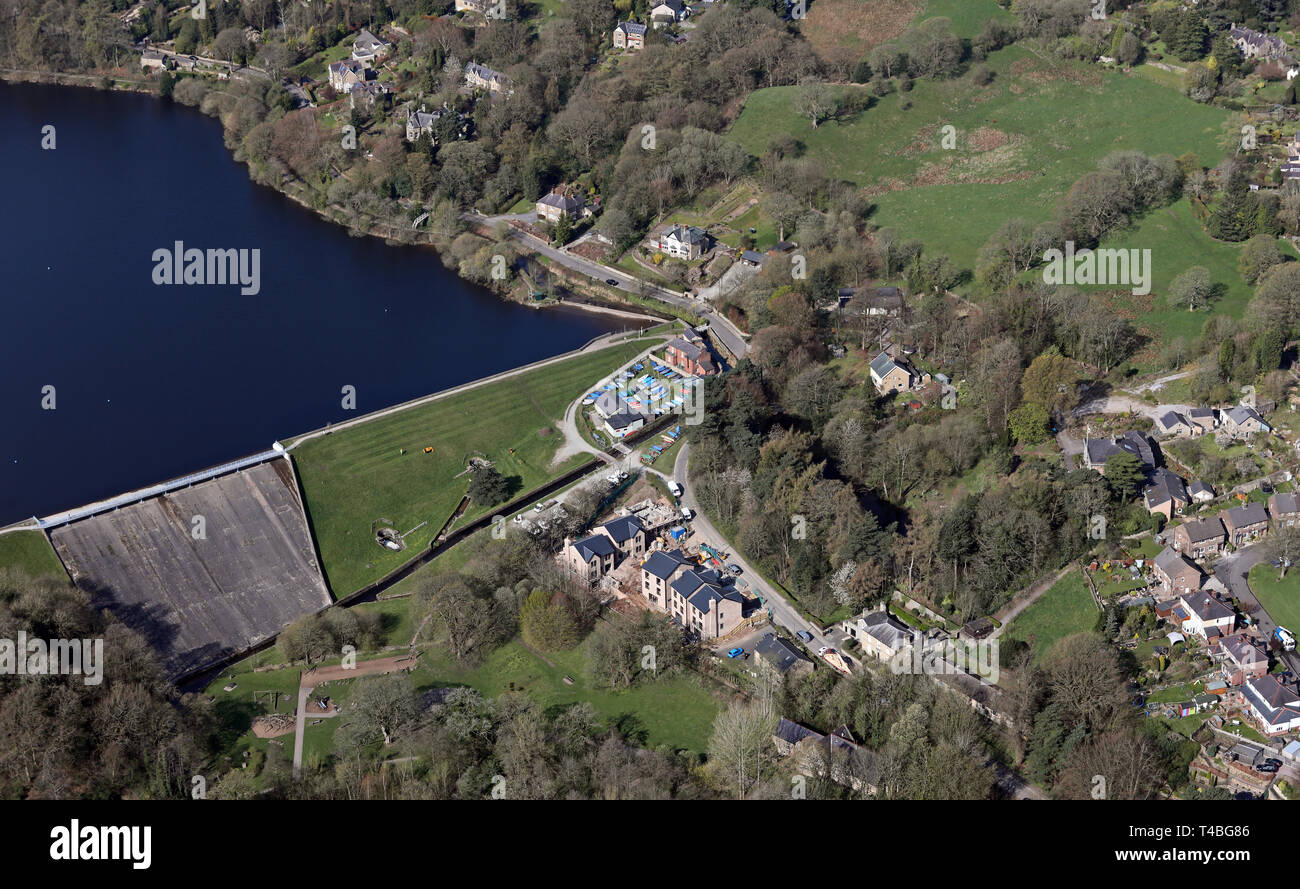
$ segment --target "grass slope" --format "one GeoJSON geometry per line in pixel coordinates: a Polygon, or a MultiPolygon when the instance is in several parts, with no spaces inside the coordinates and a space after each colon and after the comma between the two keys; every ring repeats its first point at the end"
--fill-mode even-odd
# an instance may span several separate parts
{"type": "MultiPolygon", "coordinates": [[[[1151,81],[1082,64],[1049,62],[1015,46],[989,56],[996,78],[989,87],[977,87],[968,77],[945,81],[921,80],[905,95],[910,107],[904,110],[898,93],[879,98],[867,110],[839,121],[826,122],[816,129],[794,113],[792,102],[798,87],[777,87],[753,92],[727,137],[759,156],[777,135],[789,132],[804,144],[806,155],[821,161],[828,175],[863,186],[877,203],[875,223],[919,239],[964,267],[972,268],[979,248],[997,226],[1015,216],[1041,222],[1051,217],[1062,194],[1105,155],[1120,148],[1178,156],[1191,151],[1205,166],[1218,162],[1233,134],[1228,112],[1199,105],[1151,81]],[[942,149],[942,126],[956,127],[957,149],[942,149]]],[[[844,86],[844,90],[866,91],[866,87],[844,86]]]]}
{"type": "Polygon", "coordinates": [[[1014,619],[1006,631],[1007,636],[1027,643],[1034,649],[1035,660],[1039,661],[1057,640],[1066,636],[1093,629],[1098,613],[1081,573],[1072,571],[1014,619]]]}
{"type": "Polygon", "coordinates": [[[39,531],[17,531],[0,535],[0,568],[16,568],[31,577],[52,576],[67,580],[67,573],[44,534],[39,531]]]}
{"type": "Polygon", "coordinates": [[[1277,625],[1286,627],[1294,632],[1300,627],[1300,572],[1293,568],[1288,570],[1286,578],[1278,580],[1279,569],[1266,562],[1255,566],[1249,573],[1248,580],[1251,589],[1269,615],[1277,625]]]}
{"type": "MultiPolygon", "coordinates": [[[[471,455],[487,456],[504,476],[517,478],[518,491],[534,488],[584,459],[578,456],[561,467],[549,468],[561,435],[555,428],[568,405],[602,378],[649,345],[643,340],[584,355],[306,442],[292,451],[305,495],[307,509],[330,588],[337,597],[351,593],[405,562],[440,530],[468,488],[469,475],[458,478],[471,455]],[[391,553],[374,542],[371,523],[386,519],[403,534],[423,522],[428,524],[406,537],[407,551],[391,553]],[[432,455],[422,452],[427,445],[434,448],[432,455]]],[[[466,519],[481,515],[485,509],[471,506],[466,519]]]]}

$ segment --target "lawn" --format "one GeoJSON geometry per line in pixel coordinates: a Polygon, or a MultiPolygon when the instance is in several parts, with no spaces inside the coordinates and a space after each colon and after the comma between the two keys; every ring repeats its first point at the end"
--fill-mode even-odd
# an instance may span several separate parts
{"type": "MultiPolygon", "coordinates": [[[[516,493],[533,489],[586,458],[577,455],[560,467],[549,466],[561,438],[555,427],[568,405],[610,372],[645,349],[648,343],[643,339],[574,358],[307,441],[292,451],[327,580],[336,597],[355,591],[404,563],[428,544],[451,515],[468,488],[469,475],[462,475],[471,456],[487,457],[513,484],[516,493]],[[392,553],[374,541],[374,523],[385,523],[406,534],[406,550],[392,553]]],[[[486,507],[471,506],[462,520],[471,520],[487,511],[486,507]]]]}
{"type": "Polygon", "coordinates": [[[0,535],[0,568],[13,567],[34,578],[48,575],[67,580],[66,572],[43,532],[32,530],[23,530],[0,535]]]}
{"type": "MultiPolygon", "coordinates": [[[[792,103],[798,87],[773,87],[753,92],[727,136],[757,157],[777,135],[792,133],[831,176],[865,187],[878,205],[873,221],[948,254],[960,267],[973,268],[978,249],[1001,223],[1019,216],[1033,222],[1047,221],[1066,190],[1110,152],[1125,148],[1179,156],[1191,151],[1205,167],[1217,163],[1232,138],[1231,116],[1227,111],[1194,103],[1160,84],[1083,64],[1043,60],[1016,46],[989,55],[988,63],[997,76],[991,85],[979,88],[967,77],[944,81],[920,80],[906,96],[910,107],[903,109],[898,93],[875,98],[867,110],[814,128],[794,113],[792,103]],[[945,151],[940,140],[945,124],[956,128],[957,148],[945,151]]],[[[868,88],[845,86],[864,99],[868,88]]]]}
{"type": "Polygon", "coordinates": [[[425,648],[413,677],[421,689],[468,684],[486,697],[496,697],[508,692],[522,692],[543,708],[562,707],[581,702],[589,703],[609,724],[617,724],[637,742],[649,747],[665,746],[703,754],[720,704],[698,675],[692,673],[617,691],[595,685],[586,669],[585,642],[567,651],[545,653],[552,667],[515,640],[492,653],[480,666],[468,671],[458,665],[441,646],[425,648]],[[572,686],[563,682],[566,676],[573,680],[572,686]]]}
{"type": "Polygon", "coordinates": [[[1300,571],[1294,568],[1288,569],[1286,577],[1279,581],[1278,576],[1280,569],[1273,567],[1269,562],[1262,562],[1251,569],[1248,578],[1250,588],[1275,624],[1294,630],[1300,626],[1300,571]]]}
{"type": "Polygon", "coordinates": [[[1014,619],[1007,629],[1008,637],[1025,642],[1033,648],[1036,660],[1040,660],[1051,646],[1060,638],[1093,629],[1098,613],[1081,573],[1072,571],[1014,619]]]}

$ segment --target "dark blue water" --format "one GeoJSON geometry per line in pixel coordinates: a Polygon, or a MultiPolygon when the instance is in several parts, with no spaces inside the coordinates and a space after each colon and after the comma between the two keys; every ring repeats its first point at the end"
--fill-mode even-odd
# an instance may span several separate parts
{"type": "Polygon", "coordinates": [[[505,302],[446,271],[430,248],[390,247],[375,238],[355,238],[269,189],[253,184],[224,147],[219,123],[192,110],[147,97],[79,89],[0,84],[1,256],[0,315],[0,524],[64,509],[266,449],[272,441],[571,349],[625,323],[571,309],[538,311],[505,302]],[[242,296],[238,286],[156,286],[152,253],[179,240],[194,248],[260,248],[261,292],[242,296]],[[356,387],[357,411],[342,410],[340,389],[356,387]],[[56,126],[56,149],[41,150],[42,126],[56,126]],[[44,386],[55,386],[55,410],[41,409],[44,386]]]}

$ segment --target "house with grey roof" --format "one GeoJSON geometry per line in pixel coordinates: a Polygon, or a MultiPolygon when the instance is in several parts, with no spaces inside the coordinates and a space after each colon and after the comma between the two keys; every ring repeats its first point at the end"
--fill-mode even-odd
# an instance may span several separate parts
{"type": "Polygon", "coordinates": [[[601,532],[575,541],[566,538],[562,557],[569,568],[576,575],[584,578],[593,585],[614,569],[618,552],[610,537],[601,532]]]}
{"type": "Polygon", "coordinates": [[[471,62],[465,66],[463,74],[466,84],[472,88],[483,89],[491,93],[500,93],[508,96],[512,91],[508,80],[503,74],[476,62],[471,62]]]}
{"type": "Polygon", "coordinates": [[[631,515],[618,517],[600,526],[599,530],[609,538],[623,557],[639,557],[646,552],[646,532],[639,518],[631,515]]]}
{"type": "Polygon", "coordinates": [[[560,185],[538,200],[535,206],[537,217],[553,224],[558,222],[562,216],[567,216],[572,220],[576,220],[584,215],[585,201],[581,194],[560,185]]]}
{"type": "Polygon", "coordinates": [[[1225,510],[1220,513],[1230,542],[1237,547],[1254,540],[1268,529],[1269,515],[1265,505],[1258,503],[1248,503],[1241,506],[1225,510]]]}
{"type": "Polygon", "coordinates": [[[1163,515],[1167,520],[1172,519],[1175,513],[1180,511],[1190,503],[1189,495],[1181,478],[1165,468],[1158,468],[1152,472],[1152,482],[1143,491],[1144,503],[1149,512],[1163,515]]]}
{"type": "Polygon", "coordinates": [[[1300,693],[1294,685],[1286,684],[1271,675],[1265,675],[1245,682],[1240,688],[1248,712],[1264,735],[1272,737],[1300,729],[1300,693]]]}
{"type": "Polygon", "coordinates": [[[857,640],[865,654],[885,662],[891,661],[901,652],[912,648],[914,641],[913,629],[890,615],[882,602],[877,609],[865,613],[855,618],[842,622],[841,629],[850,637],[857,640]]]}
{"type": "Polygon", "coordinates": [[[1186,422],[1192,427],[1193,433],[1198,435],[1213,431],[1217,424],[1216,414],[1213,408],[1205,407],[1196,407],[1184,410],[1181,415],[1186,422]]]}
{"type": "Polygon", "coordinates": [[[665,613],[669,611],[668,598],[668,586],[678,575],[695,566],[695,562],[690,559],[679,549],[671,550],[655,550],[642,562],[642,593],[652,608],[665,613]]]}
{"type": "Polygon", "coordinates": [[[1269,659],[1267,651],[1260,641],[1242,632],[1238,632],[1220,638],[1211,648],[1211,655],[1219,664],[1224,681],[1230,686],[1239,686],[1245,682],[1267,674],[1269,666],[1269,659]]]}
{"type": "Polygon", "coordinates": [[[654,27],[657,30],[665,26],[681,21],[689,15],[689,10],[681,0],[651,0],[649,14],[654,27]]]}
{"type": "Polygon", "coordinates": [[[1095,439],[1085,438],[1084,457],[1084,467],[1104,473],[1105,462],[1111,457],[1122,452],[1127,452],[1137,456],[1142,467],[1149,471],[1158,465],[1158,450],[1153,440],[1139,430],[1129,430],[1117,439],[1095,439]]]}
{"type": "Polygon", "coordinates": [[[624,49],[642,49],[645,44],[645,39],[648,29],[647,25],[633,22],[627,22],[619,21],[616,26],[613,33],[613,47],[624,49]]]}
{"type": "Polygon", "coordinates": [[[1229,39],[1247,60],[1255,59],[1270,60],[1287,58],[1291,53],[1290,47],[1279,37],[1248,28],[1241,27],[1233,23],[1229,30],[1229,39]]]}
{"type": "Polygon", "coordinates": [[[669,615],[698,639],[707,640],[727,635],[739,625],[743,619],[745,598],[732,587],[722,587],[722,578],[715,572],[697,568],[691,568],[680,573],[668,586],[667,602],[669,615]]]}
{"type": "Polygon", "coordinates": [[[1246,405],[1238,405],[1227,411],[1221,412],[1221,427],[1226,434],[1234,438],[1245,438],[1260,432],[1271,432],[1272,428],[1253,407],[1246,405]]]}
{"type": "Polygon", "coordinates": [[[622,438],[642,428],[645,424],[647,417],[643,414],[629,409],[606,417],[602,426],[610,435],[616,438],[622,438]]]}
{"type": "Polygon", "coordinates": [[[1227,536],[1222,520],[1216,516],[1185,522],[1175,527],[1170,532],[1170,546],[1176,551],[1189,556],[1194,559],[1200,560],[1219,555],[1227,541],[1227,536]]]}
{"type": "Polygon", "coordinates": [[[825,735],[782,717],[773,731],[773,741],[779,756],[794,758],[797,771],[829,778],[860,793],[874,795],[881,781],[884,763],[878,754],[858,743],[848,726],[842,724],[829,735],[825,735]]]}
{"type": "Polygon", "coordinates": [[[1191,589],[1185,592],[1179,598],[1180,608],[1175,609],[1175,613],[1183,617],[1181,628],[1184,632],[1191,632],[1205,639],[1212,639],[1231,634],[1235,627],[1236,613],[1214,593],[1208,590],[1191,589]]]}
{"type": "Polygon", "coordinates": [[[911,390],[917,383],[919,378],[909,363],[901,358],[894,358],[886,351],[882,351],[869,364],[870,377],[878,393],[885,395],[911,390]]]}
{"type": "Polygon", "coordinates": [[[354,83],[367,81],[369,74],[369,67],[363,62],[350,59],[346,59],[329,64],[327,70],[329,85],[340,95],[348,93],[354,83]]]}
{"type": "Polygon", "coordinates": [[[1268,498],[1267,508],[1270,518],[1274,525],[1293,527],[1300,524],[1300,500],[1295,493],[1275,493],[1268,498]]]}
{"type": "Polygon", "coordinates": [[[772,633],[766,633],[754,647],[755,658],[761,663],[782,675],[797,676],[813,671],[813,663],[799,648],[789,641],[772,633]]]}
{"type": "Polygon", "coordinates": [[[1216,496],[1212,487],[1203,481],[1199,480],[1195,480],[1189,484],[1187,489],[1189,495],[1194,502],[1202,503],[1212,501],[1216,496]]]}
{"type": "Polygon", "coordinates": [[[718,373],[718,368],[703,339],[693,332],[688,332],[669,341],[665,347],[665,363],[675,370],[688,376],[698,377],[709,376],[718,373]]]}
{"type": "Polygon", "coordinates": [[[680,224],[673,224],[656,237],[652,237],[649,246],[664,255],[691,262],[699,258],[710,249],[712,239],[706,231],[697,227],[680,224]]]}
{"type": "Polygon", "coordinates": [[[1153,561],[1153,572],[1156,578],[1165,589],[1175,593],[1183,593],[1199,590],[1204,580],[1204,576],[1199,566],[1184,554],[1170,547],[1166,547],[1153,561]]]}
{"type": "Polygon", "coordinates": [[[351,55],[352,59],[363,62],[372,62],[388,54],[391,49],[391,44],[383,40],[364,28],[355,38],[351,55]]]}
{"type": "Polygon", "coordinates": [[[1173,436],[1189,436],[1193,434],[1193,426],[1183,414],[1171,410],[1158,415],[1154,421],[1155,428],[1161,434],[1173,436]]]}

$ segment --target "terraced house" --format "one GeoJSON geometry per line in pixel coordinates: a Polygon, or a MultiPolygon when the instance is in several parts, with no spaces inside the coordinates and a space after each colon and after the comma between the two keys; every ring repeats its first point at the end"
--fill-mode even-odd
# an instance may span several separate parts
{"type": "Polygon", "coordinates": [[[1268,529],[1269,515],[1264,505],[1259,503],[1249,503],[1245,505],[1222,511],[1221,515],[1229,540],[1233,545],[1239,547],[1256,539],[1268,529]]]}
{"type": "Polygon", "coordinates": [[[1274,525],[1293,527],[1300,524],[1300,500],[1295,493],[1275,493],[1268,498],[1268,513],[1274,525]]]}
{"type": "Polygon", "coordinates": [[[1183,523],[1173,528],[1170,534],[1170,544],[1176,551],[1187,555],[1194,559],[1200,560],[1219,555],[1227,541],[1227,534],[1221,519],[1216,516],[1183,523]]]}

